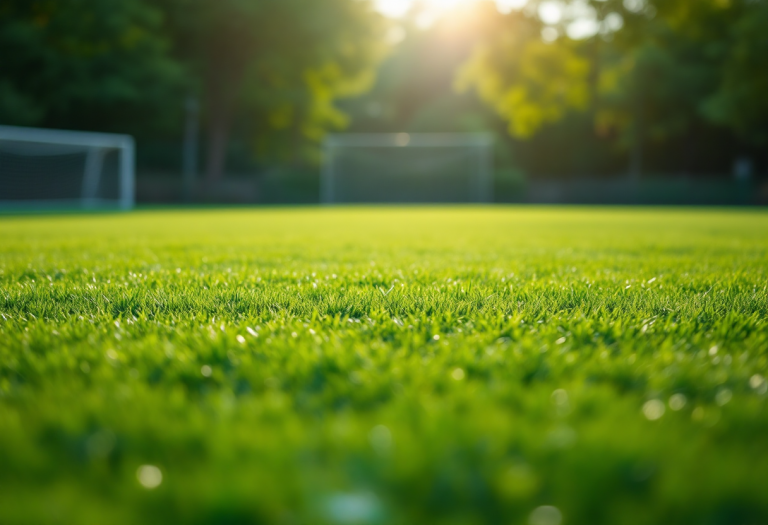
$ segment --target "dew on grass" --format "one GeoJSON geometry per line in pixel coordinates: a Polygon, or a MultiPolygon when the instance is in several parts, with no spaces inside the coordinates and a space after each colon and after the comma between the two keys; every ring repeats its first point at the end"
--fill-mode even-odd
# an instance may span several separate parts
{"type": "Polygon", "coordinates": [[[211,377],[212,373],[212,368],[208,365],[203,365],[201,368],[201,374],[205,377],[211,377]]]}
{"type": "Polygon", "coordinates": [[[653,399],[646,402],[643,406],[642,411],[646,418],[652,421],[660,419],[664,415],[665,411],[665,406],[663,402],[657,399],[653,399]]]}
{"type": "Polygon", "coordinates": [[[384,425],[379,424],[373,427],[369,433],[369,441],[374,451],[380,454],[385,454],[391,449],[393,440],[391,431],[384,425]]]}
{"type": "Polygon", "coordinates": [[[563,389],[557,389],[551,393],[551,398],[552,402],[557,406],[564,406],[568,405],[569,401],[569,397],[567,391],[563,389]]]}
{"type": "Polygon", "coordinates": [[[360,493],[340,493],[334,494],[327,498],[325,505],[325,511],[330,522],[341,524],[362,524],[378,522],[382,512],[381,505],[375,495],[369,492],[364,492],[360,493]]]}
{"type": "Polygon", "coordinates": [[[720,406],[726,405],[732,398],[732,391],[726,388],[723,388],[718,391],[715,398],[716,403],[720,406]]]}
{"type": "Polygon", "coordinates": [[[437,341],[440,340],[440,335],[436,334],[434,335],[433,336],[433,340],[437,341]]]}
{"type": "Polygon", "coordinates": [[[246,330],[250,335],[254,337],[258,337],[258,332],[252,328],[251,327],[247,327],[246,330]]]}
{"type": "Polygon", "coordinates": [[[567,339],[565,338],[567,337],[562,337],[558,339],[554,342],[558,345],[561,345],[565,343],[567,339]]]}
{"type": "Polygon", "coordinates": [[[245,337],[241,335],[237,335],[236,338],[236,339],[240,344],[244,344],[246,341],[245,337]]]}
{"type": "Polygon", "coordinates": [[[461,368],[455,368],[451,373],[451,377],[456,381],[460,381],[464,379],[465,377],[465,373],[463,369],[461,368]]]}
{"type": "Polygon", "coordinates": [[[538,507],[531,512],[528,521],[529,525],[560,525],[562,521],[562,514],[558,508],[554,506],[545,505],[538,507]]]}
{"type": "Polygon", "coordinates": [[[678,393],[679,394],[673,394],[670,398],[668,403],[671,410],[678,411],[685,407],[687,400],[686,396],[682,394],[678,393]]]}
{"type": "Polygon", "coordinates": [[[716,355],[718,351],[718,347],[716,346],[712,346],[709,350],[708,352],[710,356],[714,356],[716,355]]]}
{"type": "Polygon", "coordinates": [[[163,478],[161,470],[157,467],[153,465],[142,465],[137,470],[136,476],[140,484],[146,489],[151,490],[157,488],[162,482],[163,478]]]}
{"type": "Polygon", "coordinates": [[[768,390],[768,382],[761,374],[755,374],[750,378],[749,383],[750,387],[756,391],[760,394],[765,394],[768,390]]]}

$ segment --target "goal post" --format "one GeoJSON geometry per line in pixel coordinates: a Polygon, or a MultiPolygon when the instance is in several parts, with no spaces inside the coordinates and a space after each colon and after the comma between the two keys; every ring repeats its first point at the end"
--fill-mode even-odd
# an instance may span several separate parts
{"type": "Polygon", "coordinates": [[[439,133],[390,133],[384,134],[363,133],[359,134],[331,134],[324,141],[321,180],[321,200],[324,204],[369,203],[486,203],[493,201],[493,136],[489,134],[439,133]]]}
{"type": "Polygon", "coordinates": [[[0,126],[0,208],[15,209],[54,207],[81,207],[85,208],[114,207],[127,210],[133,208],[135,201],[135,146],[133,138],[128,135],[6,126],[0,126]]]}

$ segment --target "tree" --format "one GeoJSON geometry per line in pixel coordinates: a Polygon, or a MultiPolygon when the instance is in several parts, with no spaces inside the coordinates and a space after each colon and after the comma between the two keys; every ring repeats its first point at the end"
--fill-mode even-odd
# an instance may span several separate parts
{"type": "Polygon", "coordinates": [[[486,131],[498,122],[494,114],[471,95],[457,93],[453,88],[455,71],[469,56],[479,35],[483,34],[500,16],[494,4],[486,3],[458,5],[452,10],[444,13],[427,26],[419,24],[425,11],[420,11],[421,5],[417,5],[393,26],[394,44],[380,67],[375,86],[364,95],[344,103],[344,107],[356,116],[353,127],[359,131],[376,132],[399,131],[423,132],[436,131],[486,131]]]}
{"type": "Polygon", "coordinates": [[[723,54],[717,90],[704,101],[702,108],[703,114],[713,122],[726,125],[742,137],[753,143],[764,144],[768,142],[768,55],[768,39],[765,34],[768,23],[768,1],[758,0],[750,2],[734,2],[731,6],[730,15],[731,21],[725,25],[722,41],[723,54]]]}
{"type": "Polygon", "coordinates": [[[508,15],[509,23],[505,29],[497,33],[488,41],[480,43],[470,58],[457,74],[457,87],[461,90],[475,88],[482,99],[491,105],[499,115],[509,121],[510,135],[520,138],[529,138],[545,124],[560,121],[569,110],[585,110],[590,99],[588,81],[590,66],[587,60],[579,56],[572,46],[565,43],[552,44],[539,41],[540,24],[518,12],[508,15]]]}
{"type": "Polygon", "coordinates": [[[4,0],[0,5],[0,49],[5,50],[0,65],[0,121],[10,124],[32,125],[125,131],[146,127],[150,124],[161,125],[163,118],[168,116],[167,103],[176,98],[184,71],[169,55],[170,42],[162,34],[162,13],[142,0],[4,0]]]}
{"type": "Polygon", "coordinates": [[[207,127],[207,179],[214,182],[224,175],[228,141],[238,116],[255,147],[265,155],[277,153],[294,157],[301,154],[307,141],[318,141],[328,129],[339,128],[345,124],[345,117],[332,105],[336,98],[361,92],[372,83],[377,61],[383,50],[383,25],[366,0],[327,0],[308,2],[300,0],[164,0],[173,32],[176,36],[177,52],[198,75],[207,127]]]}
{"type": "MultiPolygon", "coordinates": [[[[529,137],[547,124],[557,123],[570,112],[587,110],[592,114],[598,134],[617,136],[618,144],[630,151],[630,172],[635,178],[641,174],[644,145],[647,141],[664,142],[683,135],[695,142],[698,128],[720,124],[751,141],[768,141],[768,68],[766,62],[768,47],[764,32],[768,18],[768,3],[764,0],[588,0],[597,30],[592,37],[576,40],[563,36],[547,43],[541,42],[538,24],[520,13],[509,15],[505,30],[491,32],[457,76],[462,86],[473,88],[510,123],[510,132],[517,137],[529,137]]],[[[566,17],[556,28],[562,35],[573,20],[566,17]]],[[[574,0],[566,3],[572,6],[585,4],[574,0]]]]}
{"type": "Polygon", "coordinates": [[[598,128],[612,122],[620,130],[633,151],[633,172],[639,175],[643,140],[663,141],[676,136],[687,136],[690,146],[686,148],[690,156],[696,149],[695,143],[701,126],[720,125],[751,141],[765,140],[768,122],[768,104],[764,95],[768,82],[765,64],[765,58],[768,47],[761,32],[768,17],[768,3],[761,1],[672,0],[645,2],[622,2],[612,0],[592,3],[620,13],[626,22],[611,44],[623,60],[602,60],[608,76],[614,75],[613,87],[602,91],[596,102],[598,128]]]}

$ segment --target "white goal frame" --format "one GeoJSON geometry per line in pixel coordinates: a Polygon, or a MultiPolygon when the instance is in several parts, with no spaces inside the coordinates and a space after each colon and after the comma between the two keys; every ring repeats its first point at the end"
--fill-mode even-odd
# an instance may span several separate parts
{"type": "Polygon", "coordinates": [[[471,148],[477,152],[477,176],[473,178],[471,186],[468,190],[468,202],[489,203],[493,201],[493,149],[494,139],[492,134],[484,133],[351,133],[347,134],[332,134],[327,136],[323,145],[323,159],[321,177],[321,203],[328,205],[339,203],[336,188],[337,180],[335,163],[339,148],[415,148],[446,149],[471,148]]]}
{"type": "Polygon", "coordinates": [[[0,208],[31,208],[55,205],[69,205],[87,207],[107,205],[114,203],[113,199],[99,199],[97,195],[100,179],[103,169],[105,155],[110,151],[118,151],[119,155],[118,167],[119,189],[117,204],[121,209],[128,210],[135,206],[135,141],[130,135],[8,126],[0,126],[0,142],[10,142],[28,146],[34,156],[33,149],[35,145],[66,146],[76,153],[79,148],[86,156],[81,189],[80,199],[56,200],[52,199],[38,200],[5,200],[0,194],[0,208]]]}

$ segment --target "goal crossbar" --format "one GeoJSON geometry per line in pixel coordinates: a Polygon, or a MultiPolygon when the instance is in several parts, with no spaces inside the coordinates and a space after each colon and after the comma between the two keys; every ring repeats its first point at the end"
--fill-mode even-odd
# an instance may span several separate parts
{"type": "MultiPolygon", "coordinates": [[[[0,125],[0,144],[7,143],[15,144],[16,151],[28,156],[49,156],[58,154],[55,145],[68,152],[79,151],[86,155],[81,188],[81,199],[77,200],[35,201],[26,201],[27,205],[38,207],[45,203],[55,202],[68,203],[79,202],[88,205],[99,201],[96,195],[106,153],[110,151],[117,151],[119,155],[118,167],[119,177],[119,208],[128,209],[134,207],[135,193],[135,145],[133,137],[123,134],[32,128],[0,125]],[[36,151],[35,147],[48,147],[47,152],[36,151]]],[[[11,207],[19,207],[19,202],[5,200],[0,194],[0,206],[11,207]]]]}
{"type": "Polygon", "coordinates": [[[379,147],[383,148],[422,147],[466,147],[470,146],[489,147],[493,145],[493,136],[488,134],[440,133],[361,133],[357,134],[330,134],[325,141],[326,148],[341,147],[379,147]]]}
{"type": "Polygon", "coordinates": [[[352,133],[348,134],[332,134],[326,137],[323,146],[323,164],[321,176],[321,201],[327,205],[342,202],[356,202],[339,196],[338,186],[344,183],[340,180],[339,169],[341,153],[346,151],[371,152],[381,151],[390,158],[397,154],[395,150],[420,150],[431,151],[433,156],[441,155],[440,150],[445,150],[444,157],[450,159],[448,152],[470,152],[470,162],[474,174],[466,188],[466,200],[470,202],[491,202],[493,197],[493,135],[486,133],[352,133]]]}

